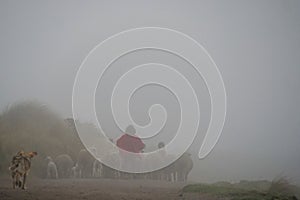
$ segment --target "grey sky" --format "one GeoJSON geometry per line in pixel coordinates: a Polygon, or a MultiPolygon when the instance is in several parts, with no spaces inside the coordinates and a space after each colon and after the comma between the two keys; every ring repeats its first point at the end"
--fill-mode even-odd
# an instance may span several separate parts
{"type": "MultiPolygon", "coordinates": [[[[88,52],[97,44],[113,34],[131,28],[147,26],[157,26],[170,28],[184,32],[198,41],[207,49],[220,69],[226,86],[228,101],[228,109],[226,122],[222,136],[217,146],[207,159],[196,162],[191,178],[199,181],[233,180],[266,178],[270,179],[282,173],[287,174],[299,182],[300,150],[300,95],[299,91],[300,79],[300,1],[277,1],[139,1],[121,2],[103,1],[28,1],[0,1],[0,24],[1,28],[0,43],[0,111],[13,102],[35,99],[46,104],[65,117],[70,117],[72,113],[71,106],[72,87],[77,70],[88,52]]],[[[200,141],[197,140],[192,148],[195,153],[200,141]]]]}

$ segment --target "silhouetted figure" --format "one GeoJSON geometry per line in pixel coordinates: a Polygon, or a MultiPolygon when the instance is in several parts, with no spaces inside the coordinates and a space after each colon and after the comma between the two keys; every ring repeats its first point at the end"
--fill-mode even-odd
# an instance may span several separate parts
{"type": "Polygon", "coordinates": [[[133,153],[140,154],[145,147],[145,145],[139,137],[135,136],[136,132],[135,128],[131,125],[129,125],[126,129],[124,134],[118,139],[117,140],[117,145],[120,149],[121,168],[126,170],[133,169],[134,169],[135,165],[135,164],[140,157],[138,155],[130,154],[133,153]]]}

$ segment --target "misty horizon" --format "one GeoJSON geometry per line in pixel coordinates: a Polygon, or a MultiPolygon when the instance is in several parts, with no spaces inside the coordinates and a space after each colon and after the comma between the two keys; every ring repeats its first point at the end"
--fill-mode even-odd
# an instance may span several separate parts
{"type": "MultiPolygon", "coordinates": [[[[105,133],[114,139],[119,137],[122,133],[113,120],[106,100],[110,97],[110,91],[106,88],[112,88],[113,80],[117,80],[124,71],[144,62],[157,61],[165,62],[179,70],[185,69],[186,76],[190,77],[200,103],[201,119],[198,134],[190,149],[195,166],[188,177],[191,182],[213,182],[222,181],[237,182],[241,180],[270,180],[282,176],[286,177],[293,183],[300,184],[300,144],[300,109],[299,104],[300,66],[300,1],[268,1],[238,2],[232,3],[212,1],[206,2],[192,1],[186,4],[180,1],[164,2],[145,2],[135,1],[131,4],[123,2],[94,2],[87,4],[80,2],[61,2],[33,3],[4,1],[0,3],[1,46],[0,61],[0,91],[1,95],[0,108],[1,113],[12,105],[28,101],[36,101],[48,107],[64,119],[73,118],[72,109],[72,91],[78,69],[89,52],[97,45],[112,35],[132,28],[150,26],[165,27],[186,33],[203,45],[217,64],[225,84],[227,99],[227,114],[224,127],[219,141],[208,157],[200,161],[197,155],[209,122],[211,112],[209,94],[202,78],[194,77],[194,71],[189,69],[189,65],[176,56],[158,51],[146,50],[132,53],[114,63],[104,79],[97,87],[95,98],[98,119],[104,124],[105,133]]],[[[144,125],[149,122],[148,109],[153,103],[160,103],[165,106],[169,117],[161,135],[152,141],[146,141],[149,149],[155,148],[159,141],[169,142],[178,127],[179,116],[178,103],[171,92],[162,87],[143,87],[134,94],[130,103],[130,111],[137,124],[144,125]]],[[[81,122],[92,122],[86,115],[86,119],[81,122]]]]}

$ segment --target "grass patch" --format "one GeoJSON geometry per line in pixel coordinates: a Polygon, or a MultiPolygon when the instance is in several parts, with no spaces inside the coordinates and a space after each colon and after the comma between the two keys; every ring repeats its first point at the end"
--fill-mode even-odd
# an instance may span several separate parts
{"type": "Polygon", "coordinates": [[[183,192],[187,193],[190,192],[195,192],[212,195],[213,196],[226,198],[234,200],[293,200],[298,200],[295,194],[291,193],[288,189],[291,186],[286,182],[281,179],[277,181],[269,182],[269,187],[265,188],[266,182],[264,182],[264,187],[261,187],[261,182],[246,182],[244,181],[237,184],[232,184],[225,182],[218,183],[212,184],[196,184],[188,185],[183,188],[183,192]],[[245,187],[248,185],[250,187],[245,187]]]}
{"type": "Polygon", "coordinates": [[[250,191],[243,189],[237,188],[230,186],[220,186],[216,185],[200,184],[192,184],[194,185],[189,185],[184,187],[183,190],[183,192],[199,192],[213,195],[221,197],[234,197],[239,199],[241,199],[237,197],[246,197],[250,196],[255,197],[260,197],[265,195],[256,191],[250,191]]]}

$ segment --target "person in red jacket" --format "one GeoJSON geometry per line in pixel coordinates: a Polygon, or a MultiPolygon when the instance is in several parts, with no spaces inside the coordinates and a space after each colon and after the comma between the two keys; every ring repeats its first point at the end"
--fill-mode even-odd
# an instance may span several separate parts
{"type": "Polygon", "coordinates": [[[142,151],[145,147],[145,145],[140,138],[135,135],[136,131],[133,125],[129,125],[126,129],[124,134],[119,138],[118,137],[116,144],[118,148],[119,146],[120,152],[121,166],[124,171],[133,170],[135,166],[135,163],[140,156],[138,154],[142,152],[142,151]],[[134,153],[138,155],[130,154],[134,153]]]}

